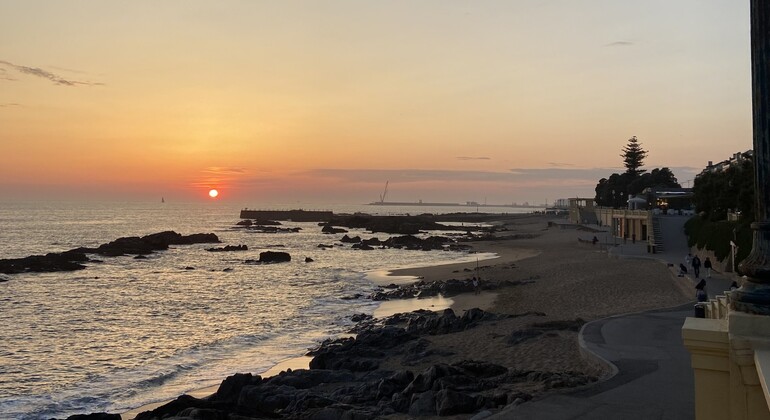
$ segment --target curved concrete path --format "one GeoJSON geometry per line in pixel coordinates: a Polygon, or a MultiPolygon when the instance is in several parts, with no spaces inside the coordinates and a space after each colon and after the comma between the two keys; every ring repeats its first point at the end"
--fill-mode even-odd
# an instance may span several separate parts
{"type": "Polygon", "coordinates": [[[581,335],[588,350],[617,366],[619,372],[608,380],[586,388],[566,393],[558,394],[510,408],[494,415],[489,419],[538,420],[568,420],[599,419],[638,420],[660,419],[671,420],[686,420],[694,418],[693,376],[691,371],[689,354],[682,345],[681,328],[685,317],[692,314],[692,305],[688,304],[681,307],[667,310],[657,310],[608,318],[586,324],[581,335]]]}
{"type": "MultiPolygon", "coordinates": [[[[557,394],[509,408],[488,418],[522,420],[583,420],[592,419],[645,420],[649,419],[670,420],[688,420],[694,418],[694,386],[689,354],[682,343],[681,328],[686,317],[693,316],[694,292],[693,288],[693,302],[677,308],[656,310],[607,318],[586,324],[581,333],[581,345],[590,352],[617,367],[617,374],[606,381],[578,390],[557,394]]],[[[648,255],[645,243],[632,244],[629,240],[610,249],[613,256],[628,258],[654,258],[678,267],[689,251],[683,228],[688,216],[661,216],[660,221],[664,252],[648,255]]],[[[731,274],[716,273],[707,281],[710,295],[720,294],[728,288],[733,278],[731,274]]],[[[694,286],[696,278],[688,276],[694,286]]]]}

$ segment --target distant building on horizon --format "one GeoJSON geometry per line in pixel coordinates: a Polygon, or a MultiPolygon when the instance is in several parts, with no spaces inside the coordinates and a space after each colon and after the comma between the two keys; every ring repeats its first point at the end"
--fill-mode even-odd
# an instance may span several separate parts
{"type": "Polygon", "coordinates": [[[734,153],[732,157],[726,160],[719,162],[715,164],[711,161],[708,161],[708,165],[701,172],[698,176],[708,173],[722,172],[731,167],[742,163],[745,159],[753,159],[753,155],[754,153],[753,148],[745,152],[734,153]]]}

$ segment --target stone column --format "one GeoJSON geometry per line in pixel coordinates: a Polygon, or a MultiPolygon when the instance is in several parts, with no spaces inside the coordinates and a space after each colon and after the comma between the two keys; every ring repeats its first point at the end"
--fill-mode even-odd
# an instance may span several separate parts
{"type": "Polygon", "coordinates": [[[756,222],[752,224],[753,234],[753,247],[751,253],[739,266],[739,272],[748,276],[748,280],[733,295],[733,308],[743,312],[766,315],[770,315],[770,0],[751,0],[751,54],[753,105],[753,138],[756,200],[755,208],[756,214],[756,222]]]}

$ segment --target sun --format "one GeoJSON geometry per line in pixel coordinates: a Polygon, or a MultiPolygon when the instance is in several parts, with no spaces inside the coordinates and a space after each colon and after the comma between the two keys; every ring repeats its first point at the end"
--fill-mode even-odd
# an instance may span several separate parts
{"type": "Polygon", "coordinates": [[[216,198],[219,194],[217,190],[215,189],[211,189],[209,192],[209,196],[212,198],[216,198]]]}

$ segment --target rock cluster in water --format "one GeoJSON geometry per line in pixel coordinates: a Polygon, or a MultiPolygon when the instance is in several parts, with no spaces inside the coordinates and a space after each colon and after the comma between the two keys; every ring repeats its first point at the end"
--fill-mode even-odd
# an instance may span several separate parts
{"type": "Polygon", "coordinates": [[[397,236],[391,237],[383,241],[376,237],[363,239],[359,236],[352,236],[344,235],[340,240],[341,243],[345,243],[352,244],[351,248],[363,250],[372,250],[376,248],[391,248],[413,250],[442,250],[446,249],[459,250],[462,248],[457,246],[452,239],[441,236],[432,236],[422,239],[412,235],[397,236]]]}
{"type": "Polygon", "coordinates": [[[369,230],[371,232],[378,232],[407,235],[413,235],[428,230],[455,230],[458,228],[437,223],[434,216],[429,214],[412,216],[378,216],[358,213],[353,215],[335,215],[329,222],[322,224],[325,226],[340,226],[350,228],[357,228],[369,230]]]}
{"type": "Polygon", "coordinates": [[[172,231],[167,231],[139,237],[123,237],[95,248],[81,247],[59,253],[49,253],[45,255],[35,255],[27,257],[14,259],[0,259],[0,273],[9,274],[15,274],[27,272],[47,272],[72,271],[87,268],[80,263],[90,261],[86,254],[95,254],[103,256],[146,255],[156,251],[165,250],[171,245],[185,245],[199,243],[220,243],[218,237],[212,233],[199,233],[185,236],[172,231]]]}
{"type": "Polygon", "coordinates": [[[252,232],[263,233],[296,233],[301,231],[302,229],[298,227],[279,227],[282,225],[280,222],[268,220],[254,220],[246,219],[236,223],[236,228],[245,229],[252,232]]]}
{"type": "Polygon", "coordinates": [[[227,245],[223,247],[215,247],[206,249],[206,251],[213,252],[220,252],[243,251],[247,251],[249,246],[245,245],[227,245]]]}

